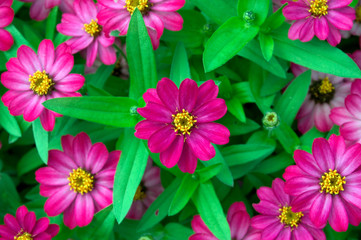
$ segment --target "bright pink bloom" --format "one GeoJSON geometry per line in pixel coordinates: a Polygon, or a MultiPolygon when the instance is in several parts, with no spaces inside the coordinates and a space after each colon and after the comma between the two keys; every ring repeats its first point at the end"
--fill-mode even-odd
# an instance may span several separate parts
{"type": "Polygon", "coordinates": [[[341,31],[342,37],[345,38],[349,38],[351,35],[356,36],[361,36],[361,2],[358,2],[356,6],[356,18],[353,24],[353,26],[351,30],[347,31],[341,31]]]}
{"type": "Polygon", "coordinates": [[[167,78],[163,78],[158,84],[156,89],[149,89],[142,95],[147,105],[143,108],[138,108],[138,113],[146,119],[138,123],[135,127],[136,131],[135,136],[141,139],[148,139],[148,146],[151,152],[156,153],[160,153],[160,160],[166,167],[170,168],[174,167],[177,163],[182,172],[194,173],[197,165],[197,158],[204,161],[211,159],[215,156],[215,150],[211,143],[220,144],[227,144],[229,141],[230,132],[225,126],[212,122],[219,119],[227,112],[227,108],[223,99],[216,98],[218,94],[218,89],[213,80],[209,80],[204,83],[198,88],[197,84],[194,80],[186,79],[181,83],[179,90],[175,83],[167,78]]]}
{"type": "Polygon", "coordinates": [[[6,30],[2,29],[12,23],[14,16],[14,12],[12,8],[11,7],[13,0],[0,0],[0,51],[6,51],[10,49],[14,42],[12,35],[6,30]]]}
{"type": "Polygon", "coordinates": [[[294,206],[294,198],[291,196],[285,193],[284,188],[285,183],[281,179],[277,178],[273,181],[271,188],[267,187],[262,187],[256,191],[261,203],[253,204],[254,209],[261,214],[252,218],[252,227],[261,231],[261,240],[271,240],[276,239],[289,240],[294,239],[321,240],[326,239],[325,235],[322,229],[316,228],[310,220],[310,217],[308,211],[295,211],[294,206]]]}
{"type": "Polygon", "coordinates": [[[64,13],[70,13],[75,15],[74,9],[73,6],[74,0],[61,0],[61,2],[59,6],[59,9],[64,13]]]}
{"type": "Polygon", "coordinates": [[[159,40],[163,33],[164,28],[173,31],[181,31],[183,24],[183,19],[176,11],[183,7],[185,0],[141,0],[137,1],[127,0],[121,0],[117,1],[111,0],[99,0],[99,3],[106,7],[100,11],[98,15],[99,23],[104,26],[105,34],[109,35],[110,32],[114,30],[118,30],[120,36],[127,34],[129,23],[132,14],[136,7],[141,11],[153,45],[154,49],[158,48],[159,40]]]}
{"type": "Polygon", "coordinates": [[[316,138],[313,143],[312,150],[312,154],[302,150],[296,150],[294,153],[295,165],[287,167],[283,176],[286,181],[285,188],[285,192],[295,197],[293,201],[293,206],[295,211],[300,211],[309,210],[310,218],[314,225],[318,227],[323,227],[328,222],[335,231],[346,231],[349,223],[356,226],[361,222],[361,171],[359,167],[361,164],[361,144],[355,144],[346,148],[343,136],[331,135],[329,140],[322,138],[316,138]]]}
{"type": "MultiPolygon", "coordinates": [[[[251,219],[249,215],[246,210],[246,208],[243,202],[234,202],[230,207],[227,214],[227,221],[229,224],[231,232],[231,238],[234,240],[260,240],[260,233],[256,230],[251,227],[251,219]]],[[[200,215],[195,215],[191,223],[192,228],[195,233],[191,236],[190,236],[189,240],[218,240],[208,228],[203,221],[200,215]]]]}
{"type": "Polygon", "coordinates": [[[51,40],[43,40],[39,46],[37,54],[27,46],[21,46],[17,52],[17,58],[12,58],[7,62],[6,66],[8,70],[1,75],[1,83],[10,90],[4,94],[1,99],[5,105],[9,107],[9,110],[12,115],[24,115],[24,119],[29,122],[33,121],[39,117],[43,127],[48,131],[52,131],[55,123],[55,118],[61,115],[46,109],[42,104],[46,100],[54,98],[65,97],[82,96],[77,92],[83,85],[85,80],[84,77],[78,74],[69,74],[73,67],[74,59],[70,49],[66,44],[62,44],[55,49],[51,40]]]}
{"type": "Polygon", "coordinates": [[[143,177],[140,184],[137,189],[136,193],[133,200],[133,203],[126,217],[130,219],[141,219],[143,215],[148,208],[152,203],[164,190],[161,183],[160,176],[160,170],[157,166],[152,166],[152,160],[153,159],[149,158],[147,164],[143,177]]]}
{"type": "MultiPolygon", "coordinates": [[[[296,117],[298,120],[298,128],[301,133],[305,133],[314,126],[320,131],[325,132],[329,131],[332,128],[333,124],[329,117],[331,109],[345,105],[344,104],[344,100],[350,92],[351,84],[350,80],[335,76],[315,71],[312,71],[312,79],[309,91],[296,117]]],[[[307,70],[307,69],[299,65],[291,64],[292,73],[296,76],[307,70]]]]}
{"type": "Polygon", "coordinates": [[[116,54],[113,45],[115,37],[106,37],[102,30],[102,26],[97,23],[97,16],[99,9],[95,3],[91,0],[74,0],[74,6],[75,14],[65,13],[63,14],[61,23],[57,25],[57,30],[61,33],[68,36],[72,36],[72,38],[65,42],[72,48],[72,54],[76,53],[82,50],[86,51],[86,64],[88,67],[92,66],[97,56],[98,56],[103,63],[107,65],[111,65],[115,63],[116,59],[116,54]]]}
{"type": "Polygon", "coordinates": [[[45,212],[50,216],[56,216],[64,212],[64,224],[72,229],[78,226],[82,227],[87,225],[92,221],[94,214],[112,203],[113,193],[113,185],[116,168],[121,152],[119,151],[113,151],[109,154],[105,145],[99,142],[92,145],[90,138],[86,133],[83,132],[74,137],[70,135],[63,136],[61,140],[63,151],[55,150],[49,150],[48,166],[38,169],[35,174],[37,180],[40,184],[40,194],[45,197],[49,197],[46,202],[44,208],[45,212]]]}
{"type": "Polygon", "coordinates": [[[58,234],[59,230],[59,226],[55,224],[50,224],[49,219],[44,217],[36,221],[36,216],[34,212],[29,212],[26,206],[22,206],[17,209],[15,217],[9,214],[5,214],[4,221],[5,225],[0,225],[0,239],[5,240],[20,240],[26,239],[41,240],[49,240],[58,234]]]}
{"type": "Polygon", "coordinates": [[[340,30],[351,30],[353,25],[353,20],[356,18],[354,9],[348,6],[353,0],[300,0],[298,1],[289,1],[287,6],[283,9],[283,13],[286,18],[290,20],[295,20],[295,21],[289,30],[288,37],[293,40],[298,39],[303,42],[309,41],[316,35],[321,40],[327,40],[332,46],[336,46],[341,40],[340,30]]]}
{"type": "Polygon", "coordinates": [[[61,1],[62,0],[20,0],[18,1],[27,2],[31,2],[33,3],[30,9],[30,17],[33,19],[37,21],[39,21],[43,20],[47,18],[52,8],[59,5],[61,1]]]}

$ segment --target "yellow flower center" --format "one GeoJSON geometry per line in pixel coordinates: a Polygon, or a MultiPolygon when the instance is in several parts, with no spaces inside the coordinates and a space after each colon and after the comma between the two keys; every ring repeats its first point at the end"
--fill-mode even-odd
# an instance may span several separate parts
{"type": "Polygon", "coordinates": [[[69,182],[70,190],[72,190],[77,193],[81,193],[82,195],[85,193],[91,192],[94,186],[93,184],[94,180],[94,176],[90,173],[80,168],[76,169],[72,169],[74,170],[70,173],[68,178],[69,182]]]}
{"type": "Polygon", "coordinates": [[[333,84],[330,81],[328,77],[325,77],[325,78],[315,81],[311,84],[309,91],[311,99],[315,101],[317,103],[328,103],[333,99],[335,92],[335,88],[333,84]]]}
{"type": "Polygon", "coordinates": [[[142,184],[140,185],[139,185],[134,196],[133,201],[142,200],[145,198],[146,198],[145,188],[142,184]]]}
{"type": "Polygon", "coordinates": [[[325,172],[320,180],[320,183],[319,183],[321,187],[320,192],[326,191],[326,193],[333,194],[339,194],[340,191],[344,191],[343,185],[347,183],[346,182],[345,177],[343,177],[335,170],[329,169],[329,172],[325,172]]]}
{"type": "Polygon", "coordinates": [[[46,95],[50,91],[52,86],[54,85],[53,81],[49,77],[45,70],[41,72],[38,69],[33,75],[29,75],[30,89],[31,89],[38,95],[46,95]]]}
{"type": "Polygon", "coordinates": [[[356,20],[357,22],[361,22],[361,6],[358,6],[356,9],[356,20]]]}
{"type": "Polygon", "coordinates": [[[132,15],[135,9],[138,8],[141,13],[144,14],[148,11],[149,7],[148,0],[127,0],[125,1],[126,5],[123,7],[127,8],[127,11],[132,15]]]}
{"type": "Polygon", "coordinates": [[[293,227],[298,227],[299,222],[300,223],[302,216],[304,216],[305,215],[301,212],[296,212],[296,213],[291,210],[293,208],[285,206],[279,209],[280,213],[279,218],[281,223],[285,224],[286,226],[293,227]]]}
{"type": "Polygon", "coordinates": [[[327,0],[312,0],[310,3],[310,7],[309,12],[315,17],[319,17],[324,16],[328,14],[328,9],[327,0]]]}
{"type": "Polygon", "coordinates": [[[33,240],[32,235],[26,232],[22,232],[24,231],[22,229],[21,231],[18,235],[14,237],[14,240],[33,240]]]}
{"type": "Polygon", "coordinates": [[[90,23],[88,24],[84,24],[84,27],[82,29],[84,30],[93,37],[95,37],[101,34],[99,33],[102,31],[102,27],[97,23],[97,20],[92,19],[90,23]]]}
{"type": "Polygon", "coordinates": [[[319,87],[319,93],[323,94],[327,94],[332,92],[335,89],[332,83],[330,82],[328,77],[326,77],[321,81],[321,85],[319,87]]]}
{"type": "Polygon", "coordinates": [[[175,114],[172,115],[174,128],[175,132],[177,132],[181,134],[186,135],[186,134],[190,135],[191,132],[190,131],[191,129],[197,121],[197,120],[193,119],[196,118],[189,113],[189,112],[184,109],[180,112],[174,115],[175,114]]]}

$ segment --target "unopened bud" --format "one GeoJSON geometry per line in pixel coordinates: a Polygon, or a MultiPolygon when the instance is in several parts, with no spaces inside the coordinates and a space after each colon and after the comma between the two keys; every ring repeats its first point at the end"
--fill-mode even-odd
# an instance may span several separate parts
{"type": "Polygon", "coordinates": [[[272,129],[278,126],[280,121],[279,122],[279,118],[276,112],[267,112],[264,116],[262,120],[262,122],[265,128],[268,129],[272,129]]]}

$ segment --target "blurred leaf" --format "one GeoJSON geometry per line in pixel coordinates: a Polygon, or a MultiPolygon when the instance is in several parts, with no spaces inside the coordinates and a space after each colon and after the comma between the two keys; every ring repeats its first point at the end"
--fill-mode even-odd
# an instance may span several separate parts
{"type": "Polygon", "coordinates": [[[171,68],[170,79],[179,87],[182,81],[187,78],[191,78],[190,70],[188,60],[187,53],[185,48],[182,42],[179,42],[176,47],[173,59],[171,68]]]}
{"type": "Polygon", "coordinates": [[[21,137],[22,134],[20,129],[19,125],[14,116],[11,115],[7,107],[5,106],[4,105],[2,101],[0,101],[0,124],[9,134],[14,136],[17,137],[21,137]]]}
{"type": "Polygon", "coordinates": [[[5,28],[4,29],[10,32],[13,37],[14,41],[14,44],[11,48],[11,49],[5,52],[4,53],[7,58],[8,59],[10,59],[12,57],[16,57],[18,48],[22,45],[26,45],[32,48],[31,44],[27,41],[14,25],[13,23],[5,28]]]}
{"type": "Polygon", "coordinates": [[[87,87],[87,89],[89,96],[111,96],[111,94],[104,90],[105,89],[99,88],[91,84],[88,84],[87,87]]]}
{"type": "MultiPolygon", "coordinates": [[[[114,65],[106,65],[102,64],[96,71],[94,74],[90,74],[86,75],[87,84],[91,84],[96,87],[101,88],[103,88],[106,82],[111,75],[114,69],[114,65]]],[[[121,81],[120,78],[119,81],[121,81]]]]}
{"type": "Polygon", "coordinates": [[[246,82],[242,82],[238,83],[232,85],[233,93],[233,97],[238,99],[242,102],[240,103],[251,103],[255,102],[255,100],[251,91],[249,82],[247,80],[246,82]]]}
{"type": "Polygon", "coordinates": [[[237,16],[237,0],[220,0],[214,1],[194,0],[190,0],[190,1],[215,22],[220,25],[233,16],[237,16]]]}
{"type": "Polygon", "coordinates": [[[275,150],[275,146],[269,145],[263,144],[265,145],[257,144],[240,144],[236,145],[233,145],[225,147],[222,152],[227,163],[230,166],[238,165],[246,163],[260,159],[269,156],[275,150]]]}
{"type": "Polygon", "coordinates": [[[233,98],[229,100],[226,100],[227,110],[237,118],[240,122],[244,123],[246,122],[246,118],[243,107],[240,101],[236,98],[233,98]]]}
{"type": "Polygon", "coordinates": [[[261,162],[254,171],[257,172],[266,174],[270,174],[281,170],[284,170],[286,167],[294,164],[294,161],[291,155],[285,152],[283,152],[275,156],[273,156],[261,162]]]}
{"type": "Polygon", "coordinates": [[[291,127],[281,120],[280,124],[277,128],[273,129],[277,138],[283,147],[286,151],[287,152],[291,154],[298,148],[299,148],[300,144],[301,144],[299,139],[297,135],[293,130],[291,127]]]}
{"type": "Polygon", "coordinates": [[[43,162],[35,148],[33,148],[24,155],[22,157],[18,163],[17,164],[17,171],[19,176],[21,176],[43,165],[43,162]]]}
{"type": "Polygon", "coordinates": [[[269,35],[261,33],[259,33],[259,40],[262,53],[266,61],[270,61],[271,57],[272,58],[274,46],[274,42],[273,38],[269,35]]]}
{"type": "Polygon", "coordinates": [[[201,169],[196,171],[196,172],[198,175],[201,183],[203,183],[209,180],[215,176],[222,170],[223,166],[223,164],[219,163],[212,165],[201,169]]]}
{"type": "Polygon", "coordinates": [[[20,198],[17,191],[15,186],[12,180],[6,173],[1,173],[0,171],[0,211],[2,216],[9,212],[11,210],[16,210],[20,204],[20,198]]]}
{"type": "Polygon", "coordinates": [[[353,0],[351,4],[349,6],[354,8],[355,7],[356,7],[359,1],[360,0],[353,0]]]}
{"type": "Polygon", "coordinates": [[[282,25],[282,24],[285,20],[285,18],[282,12],[283,8],[289,3],[285,3],[284,5],[279,8],[279,9],[266,19],[266,20],[261,27],[260,31],[266,33],[272,30],[276,29],[282,25]]]}
{"type": "Polygon", "coordinates": [[[19,10],[24,4],[24,2],[17,1],[13,1],[11,8],[13,9],[16,14],[19,10]]]}
{"type": "Polygon", "coordinates": [[[248,11],[253,12],[251,13],[255,14],[255,18],[252,24],[261,25],[265,20],[267,16],[269,8],[269,5],[270,1],[268,0],[253,0],[249,1],[242,0],[238,0],[238,16],[243,17],[243,14],[248,11]]]}
{"type": "Polygon", "coordinates": [[[231,136],[246,134],[256,130],[260,128],[260,125],[254,121],[250,119],[247,118],[245,123],[242,123],[238,121],[235,117],[228,117],[231,115],[226,115],[226,117],[223,117],[220,123],[226,126],[230,130],[231,136]]]}
{"type": "Polygon", "coordinates": [[[40,121],[40,118],[37,118],[33,123],[33,133],[36,147],[40,157],[42,161],[46,164],[47,164],[48,158],[48,132],[44,130],[44,129],[40,121]]]}
{"type": "Polygon", "coordinates": [[[193,234],[193,230],[186,227],[178,223],[170,223],[165,226],[166,237],[165,235],[164,240],[188,240],[191,235],[193,234]]]}
{"type": "Polygon", "coordinates": [[[53,40],[54,36],[54,33],[58,31],[56,31],[57,18],[58,10],[58,5],[51,10],[49,15],[46,20],[46,27],[45,38],[48,39],[53,40]]]}

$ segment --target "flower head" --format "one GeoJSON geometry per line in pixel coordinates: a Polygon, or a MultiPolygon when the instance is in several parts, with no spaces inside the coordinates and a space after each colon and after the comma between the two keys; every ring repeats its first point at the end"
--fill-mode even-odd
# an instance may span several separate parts
{"type": "Polygon", "coordinates": [[[26,206],[22,206],[17,209],[15,217],[9,214],[5,214],[4,221],[5,225],[0,225],[0,235],[1,239],[8,240],[25,240],[50,239],[57,235],[59,231],[59,226],[55,224],[50,224],[49,219],[44,217],[37,220],[34,212],[29,212],[26,206]]]}
{"type": "Polygon", "coordinates": [[[146,103],[146,107],[138,109],[138,113],[146,119],[138,123],[135,128],[136,129],[135,136],[142,139],[148,139],[148,145],[151,152],[160,153],[160,160],[166,167],[170,168],[174,166],[178,163],[179,168],[184,172],[194,173],[197,165],[197,158],[205,161],[215,157],[215,150],[211,143],[220,144],[228,144],[230,133],[228,129],[222,125],[212,122],[223,117],[227,110],[224,99],[216,98],[218,94],[218,88],[212,80],[205,82],[198,88],[196,82],[190,79],[185,79],[181,84],[179,90],[175,84],[168,78],[163,78],[158,84],[156,89],[149,89],[143,96],[146,103]]]}
{"type": "Polygon", "coordinates": [[[276,239],[288,240],[295,239],[308,239],[321,240],[326,239],[325,235],[322,230],[314,226],[310,220],[309,214],[307,210],[297,211],[294,208],[294,198],[283,191],[285,182],[278,178],[273,181],[271,188],[267,187],[262,187],[256,191],[261,203],[253,204],[254,209],[261,214],[252,218],[252,227],[261,231],[261,239],[271,240],[276,239]]]}
{"type": "Polygon", "coordinates": [[[47,18],[52,8],[59,5],[60,4],[62,0],[21,0],[19,1],[26,2],[32,2],[32,5],[30,9],[30,17],[35,20],[37,21],[41,21],[47,18]]]}
{"type": "Polygon", "coordinates": [[[55,50],[52,41],[48,40],[43,40],[39,46],[37,55],[32,49],[27,46],[22,46],[18,49],[17,58],[11,58],[6,65],[8,71],[1,74],[1,83],[10,90],[4,94],[1,98],[5,106],[9,107],[9,110],[12,115],[23,115],[25,120],[30,122],[40,117],[41,123],[45,130],[52,131],[55,123],[55,118],[61,115],[46,109],[42,104],[46,100],[54,98],[64,97],[81,96],[75,92],[82,87],[85,81],[84,77],[78,74],[69,74],[73,67],[74,59],[69,47],[65,44],[58,46],[55,50]]]}
{"type": "Polygon", "coordinates": [[[98,15],[99,22],[104,28],[105,34],[107,35],[114,30],[118,30],[121,36],[127,34],[129,24],[131,16],[137,7],[143,15],[144,21],[151,39],[154,49],[158,48],[159,40],[163,33],[164,28],[173,31],[178,31],[182,29],[183,21],[182,17],[176,11],[183,7],[185,0],[121,0],[117,1],[109,0],[99,0],[99,3],[105,7],[105,8],[100,11],[98,15]]]}
{"type": "Polygon", "coordinates": [[[13,20],[14,16],[14,12],[12,8],[11,7],[13,0],[0,0],[0,51],[6,51],[10,49],[14,42],[14,40],[12,36],[7,30],[3,29],[5,27],[11,24],[13,20]]]}
{"type": "Polygon", "coordinates": [[[55,150],[50,150],[49,155],[48,166],[38,169],[35,174],[36,179],[40,184],[40,194],[45,197],[49,197],[46,202],[44,208],[45,212],[50,216],[55,216],[64,213],[64,224],[72,229],[78,226],[87,226],[92,220],[94,214],[112,203],[114,177],[116,168],[120,155],[120,151],[114,151],[108,154],[108,151],[103,143],[96,143],[92,145],[91,141],[87,134],[83,132],[74,137],[70,135],[63,136],[61,140],[63,151],[55,150]]]}
{"type": "Polygon", "coordinates": [[[349,223],[356,226],[360,223],[361,219],[360,194],[361,190],[361,183],[360,179],[361,173],[359,167],[361,164],[361,144],[356,144],[346,148],[344,139],[340,136],[332,135],[328,141],[322,138],[318,138],[314,140],[311,154],[302,150],[296,150],[294,153],[295,165],[287,167],[283,176],[286,180],[285,189],[286,193],[294,196],[293,205],[295,211],[302,211],[309,210],[310,219],[315,226],[322,227],[328,222],[335,231],[346,231],[349,223]]]}
{"type": "Polygon", "coordinates": [[[293,40],[299,39],[303,42],[309,41],[316,35],[321,40],[327,40],[332,46],[336,46],[341,40],[340,30],[350,30],[353,25],[353,20],[356,18],[354,9],[348,6],[353,0],[301,0],[299,1],[288,1],[288,5],[283,10],[284,16],[289,20],[295,20],[289,30],[288,37],[293,40]]]}

